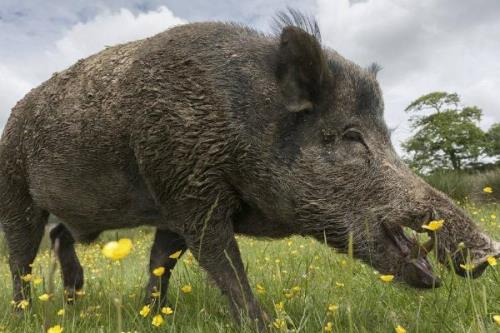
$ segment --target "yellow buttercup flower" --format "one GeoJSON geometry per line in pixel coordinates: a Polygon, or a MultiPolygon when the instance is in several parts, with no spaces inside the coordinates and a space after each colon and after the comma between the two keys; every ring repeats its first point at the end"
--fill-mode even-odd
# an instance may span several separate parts
{"type": "Polygon", "coordinates": [[[342,288],[346,285],[343,283],[339,282],[335,282],[336,287],[338,288],[342,288]]]}
{"type": "Polygon", "coordinates": [[[491,256],[489,256],[488,258],[487,256],[487,261],[490,266],[495,266],[497,265],[497,261],[495,257],[491,256]]]}
{"type": "Polygon", "coordinates": [[[394,330],[397,333],[406,333],[406,331],[404,327],[400,325],[399,325],[395,327],[394,330]]]}
{"type": "Polygon", "coordinates": [[[59,325],[54,325],[56,326],[50,327],[47,331],[47,333],[62,333],[64,329],[63,328],[63,327],[59,325]]]}
{"type": "Polygon", "coordinates": [[[165,268],[163,267],[158,267],[156,268],[152,271],[153,275],[158,276],[156,277],[161,277],[165,272],[165,268]]]}
{"type": "Polygon", "coordinates": [[[21,279],[25,282],[29,282],[31,281],[33,277],[32,274],[28,274],[21,276],[21,279]]]}
{"type": "Polygon", "coordinates": [[[394,275],[382,275],[378,278],[384,282],[388,283],[393,281],[394,277],[394,275]]]}
{"type": "Polygon", "coordinates": [[[29,306],[29,301],[27,300],[21,300],[21,301],[17,303],[16,307],[21,309],[24,310],[29,306]]]}
{"type": "Polygon", "coordinates": [[[57,313],[58,316],[63,316],[65,314],[65,310],[64,309],[60,309],[57,313]]]}
{"type": "Polygon", "coordinates": [[[183,285],[185,286],[181,287],[181,291],[184,293],[191,293],[192,291],[192,286],[190,284],[186,284],[188,285],[183,285]]]}
{"type": "Polygon", "coordinates": [[[338,305],[334,304],[330,304],[328,307],[328,312],[333,313],[337,311],[338,309],[338,305]]]}
{"type": "Polygon", "coordinates": [[[483,192],[488,193],[493,193],[493,191],[492,187],[488,186],[487,186],[483,188],[483,192]]]}
{"type": "Polygon", "coordinates": [[[405,333],[407,332],[405,328],[404,329],[401,325],[397,325],[395,328],[395,333],[405,333]]]}
{"type": "Polygon", "coordinates": [[[48,301],[50,299],[50,295],[46,293],[45,293],[41,295],[37,298],[41,301],[48,301]]]}
{"type": "Polygon", "coordinates": [[[331,322],[327,322],[326,326],[324,327],[324,331],[327,332],[333,332],[333,323],[331,322]]]}
{"type": "Polygon", "coordinates": [[[284,289],[283,291],[283,295],[288,299],[290,299],[296,296],[300,293],[301,289],[300,286],[295,286],[290,289],[284,289]]]}
{"type": "Polygon", "coordinates": [[[256,284],[256,290],[257,294],[265,294],[266,292],[265,288],[261,285],[260,284],[256,284]]]}
{"type": "Polygon", "coordinates": [[[494,314],[493,319],[496,323],[496,324],[500,326],[500,315],[495,315],[494,314]]]}
{"type": "Polygon", "coordinates": [[[161,310],[162,313],[166,315],[170,315],[173,314],[174,311],[169,307],[163,307],[161,310]]]}
{"type": "Polygon", "coordinates": [[[129,255],[132,249],[132,242],[129,238],[124,238],[117,241],[113,241],[109,242],[103,247],[102,252],[105,256],[113,260],[119,260],[124,258],[129,255]]]}
{"type": "Polygon", "coordinates": [[[164,322],[164,321],[163,317],[159,314],[158,314],[154,316],[152,321],[152,325],[157,327],[161,326],[164,322]]]}
{"type": "Polygon", "coordinates": [[[33,279],[33,283],[34,285],[38,285],[42,283],[43,281],[44,280],[40,277],[36,277],[34,278],[33,279]]]}
{"type": "Polygon", "coordinates": [[[145,317],[149,315],[150,311],[150,307],[147,305],[146,305],[139,311],[141,312],[139,312],[141,316],[145,317]]]}
{"type": "Polygon", "coordinates": [[[274,320],[273,325],[276,329],[283,329],[287,327],[287,324],[285,320],[280,318],[278,318],[274,320]]]}
{"type": "Polygon", "coordinates": [[[422,225],[422,228],[432,231],[436,231],[442,228],[443,224],[444,224],[444,220],[440,219],[442,220],[435,220],[431,221],[427,224],[422,225]]]}
{"type": "Polygon", "coordinates": [[[169,258],[173,259],[177,259],[181,256],[182,252],[182,250],[180,250],[173,253],[174,254],[169,255],[169,258]]]}
{"type": "Polygon", "coordinates": [[[281,301],[280,302],[275,304],[275,308],[277,312],[280,312],[284,310],[284,303],[285,302],[281,301]]]}

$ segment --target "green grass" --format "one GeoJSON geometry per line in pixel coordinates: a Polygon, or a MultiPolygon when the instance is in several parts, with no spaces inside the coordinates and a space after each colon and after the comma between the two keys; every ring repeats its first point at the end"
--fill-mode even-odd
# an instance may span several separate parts
{"type": "MultiPolygon", "coordinates": [[[[393,332],[395,326],[401,325],[409,332],[500,332],[500,327],[494,323],[492,316],[500,313],[500,264],[490,269],[478,280],[463,279],[434,264],[443,278],[443,286],[435,290],[416,290],[399,283],[383,283],[374,269],[367,265],[340,254],[310,239],[297,237],[278,241],[260,241],[239,236],[239,242],[252,287],[258,283],[265,288],[265,293],[257,295],[264,308],[276,318],[284,319],[292,332],[322,332],[326,322],[333,322],[333,332],[393,332]],[[297,286],[301,288],[290,298],[285,297],[286,290],[297,286]],[[273,304],[284,301],[284,311],[276,313],[273,304]],[[329,304],[338,305],[338,310],[330,314],[327,310],[329,304]]],[[[111,262],[102,256],[100,249],[106,239],[116,238],[117,232],[106,233],[100,243],[88,246],[78,246],[77,251],[84,267],[86,276],[85,295],[73,305],[66,305],[63,301],[60,278],[57,271],[55,295],[49,302],[41,302],[38,298],[46,286],[50,260],[46,242],[34,264],[34,274],[45,278],[44,282],[34,287],[34,295],[31,308],[17,315],[12,312],[10,274],[5,256],[0,258],[0,277],[4,283],[0,293],[0,332],[43,332],[44,320],[52,325],[61,324],[66,332],[116,332],[116,310],[113,300],[118,294],[122,296],[123,331],[128,332],[234,332],[251,331],[234,326],[228,311],[227,302],[190,257],[183,256],[174,271],[168,298],[175,307],[174,315],[168,316],[160,329],[151,326],[152,314],[144,318],[138,314],[142,306],[143,290],[147,278],[146,271],[152,234],[148,228],[132,231],[120,231],[118,235],[133,235],[134,251],[120,264],[111,262]],[[179,288],[186,284],[192,284],[193,292],[185,295],[179,288]],[[58,309],[65,309],[64,316],[56,316],[58,309]]],[[[484,230],[496,239],[500,239],[500,205],[492,204],[479,207],[470,204],[468,208],[484,230]]]]}
{"type": "Polygon", "coordinates": [[[486,171],[444,171],[436,172],[430,175],[424,176],[425,180],[434,187],[445,193],[456,200],[462,201],[469,200],[486,203],[495,200],[500,203],[500,191],[495,191],[490,194],[485,194],[482,190],[484,187],[489,186],[496,189],[500,189],[500,168],[486,171]]]}

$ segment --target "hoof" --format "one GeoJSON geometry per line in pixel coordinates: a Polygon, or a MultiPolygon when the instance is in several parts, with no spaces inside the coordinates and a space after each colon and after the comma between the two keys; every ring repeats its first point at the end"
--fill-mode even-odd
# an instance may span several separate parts
{"type": "Polygon", "coordinates": [[[65,302],[68,304],[73,304],[78,298],[82,298],[85,294],[86,293],[82,290],[77,290],[74,288],[65,288],[64,293],[65,302]]]}

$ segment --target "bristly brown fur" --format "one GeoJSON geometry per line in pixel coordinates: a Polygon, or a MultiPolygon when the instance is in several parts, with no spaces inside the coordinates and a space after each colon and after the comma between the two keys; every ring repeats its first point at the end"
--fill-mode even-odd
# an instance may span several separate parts
{"type": "Polygon", "coordinates": [[[276,15],[273,21],[273,29],[276,35],[280,35],[284,28],[292,26],[293,27],[297,27],[301,29],[315,37],[321,43],[321,34],[317,20],[313,17],[305,14],[295,9],[288,7],[286,11],[279,11],[276,15]]]}
{"type": "Polygon", "coordinates": [[[383,68],[381,65],[375,62],[374,62],[368,66],[367,69],[368,71],[376,77],[377,75],[383,68]]]}

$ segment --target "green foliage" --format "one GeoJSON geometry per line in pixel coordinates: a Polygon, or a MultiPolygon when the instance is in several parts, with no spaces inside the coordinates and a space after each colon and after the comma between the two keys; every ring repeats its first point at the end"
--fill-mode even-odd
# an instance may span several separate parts
{"type": "Polygon", "coordinates": [[[494,157],[500,157],[500,123],[494,123],[489,130],[486,135],[489,143],[488,150],[488,155],[494,157]]]}
{"type": "Polygon", "coordinates": [[[439,169],[449,169],[460,170],[474,163],[487,152],[488,142],[486,134],[478,125],[481,119],[482,110],[475,106],[460,106],[460,98],[456,93],[435,92],[422,96],[413,102],[404,110],[413,114],[410,118],[410,125],[415,134],[401,146],[409,155],[409,165],[418,171],[426,173],[439,169]]]}
{"type": "Polygon", "coordinates": [[[455,105],[455,107],[459,104],[460,100],[457,94],[455,93],[450,94],[445,92],[433,92],[422,96],[415,100],[404,110],[408,112],[411,111],[420,111],[431,108],[436,110],[439,112],[444,107],[450,105],[455,105]]]}

